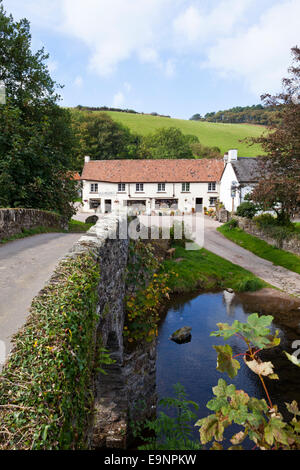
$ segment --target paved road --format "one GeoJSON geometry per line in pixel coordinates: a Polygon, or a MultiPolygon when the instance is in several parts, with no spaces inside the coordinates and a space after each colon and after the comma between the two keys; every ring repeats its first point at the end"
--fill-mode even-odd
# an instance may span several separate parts
{"type": "Polygon", "coordinates": [[[11,338],[25,322],[32,300],[44,286],[51,276],[58,262],[69,250],[72,246],[83,234],[75,234],[49,233],[26,238],[8,243],[0,247],[0,368],[3,361],[3,355],[7,356],[11,349],[11,338]]]}
{"type": "Polygon", "coordinates": [[[255,255],[249,251],[237,245],[224,237],[223,235],[216,231],[216,228],[222,224],[220,224],[206,217],[205,220],[205,236],[204,247],[208,250],[246,269],[270,284],[290,294],[300,296],[300,275],[279,266],[275,266],[274,264],[255,255]]]}

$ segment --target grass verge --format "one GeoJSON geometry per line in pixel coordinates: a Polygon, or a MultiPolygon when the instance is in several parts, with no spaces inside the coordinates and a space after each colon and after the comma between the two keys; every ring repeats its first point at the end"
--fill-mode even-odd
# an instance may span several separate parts
{"type": "Polygon", "coordinates": [[[270,286],[266,283],[248,271],[208,251],[204,249],[193,251],[188,251],[181,247],[176,247],[175,259],[169,260],[165,260],[161,269],[166,272],[174,272],[175,276],[170,277],[169,286],[174,293],[186,293],[200,289],[207,290],[214,289],[231,288],[238,292],[255,291],[270,286]]]}
{"type": "Polygon", "coordinates": [[[83,254],[74,259],[69,259],[61,263],[51,281],[33,302],[27,323],[14,338],[14,349],[0,377],[0,450],[13,450],[17,449],[28,450],[80,449],[85,448],[85,436],[93,398],[92,389],[92,378],[95,365],[95,327],[97,319],[96,309],[99,268],[91,254],[83,254]]]}
{"type": "Polygon", "coordinates": [[[256,237],[247,233],[239,228],[231,228],[226,224],[218,228],[218,231],[225,236],[225,237],[242,247],[250,251],[256,255],[271,262],[275,265],[281,266],[289,270],[300,274],[300,257],[296,255],[283,250],[279,249],[256,237]]]}

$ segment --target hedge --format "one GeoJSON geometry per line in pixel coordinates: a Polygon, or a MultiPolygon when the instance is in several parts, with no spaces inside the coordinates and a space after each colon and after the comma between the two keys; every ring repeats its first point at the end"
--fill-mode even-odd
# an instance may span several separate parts
{"type": "Polygon", "coordinates": [[[27,323],[14,338],[14,349],[0,377],[0,449],[46,450],[65,449],[83,449],[87,447],[87,431],[92,410],[93,398],[93,375],[99,364],[95,352],[97,316],[96,312],[97,298],[97,287],[99,279],[99,268],[92,253],[80,254],[76,259],[69,258],[61,262],[50,282],[33,302],[27,323]]]}

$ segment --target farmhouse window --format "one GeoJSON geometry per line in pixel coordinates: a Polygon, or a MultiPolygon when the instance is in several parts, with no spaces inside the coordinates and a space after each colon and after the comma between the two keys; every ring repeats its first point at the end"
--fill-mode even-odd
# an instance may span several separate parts
{"type": "Polygon", "coordinates": [[[120,183],[119,185],[118,183],[118,192],[125,192],[126,190],[126,185],[124,183],[120,183]]]}
{"type": "Polygon", "coordinates": [[[216,182],[211,182],[209,183],[208,184],[208,191],[216,191],[216,182]]]}
{"type": "Polygon", "coordinates": [[[158,186],[158,192],[165,192],[166,188],[166,187],[165,183],[159,183],[158,186]]]}
{"type": "Polygon", "coordinates": [[[95,184],[91,184],[90,191],[92,193],[98,193],[98,185],[97,183],[95,184]]]}
{"type": "Polygon", "coordinates": [[[144,184],[140,183],[137,183],[136,186],[136,192],[143,192],[144,190],[144,184]]]}
{"type": "Polygon", "coordinates": [[[182,192],[190,192],[190,183],[182,183],[182,192]]]}

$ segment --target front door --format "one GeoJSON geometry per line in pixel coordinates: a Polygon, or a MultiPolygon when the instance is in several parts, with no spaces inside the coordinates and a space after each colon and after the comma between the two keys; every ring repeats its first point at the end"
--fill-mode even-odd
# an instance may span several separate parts
{"type": "Polygon", "coordinates": [[[203,198],[196,198],[196,212],[198,213],[202,213],[203,209],[203,198]]]}

